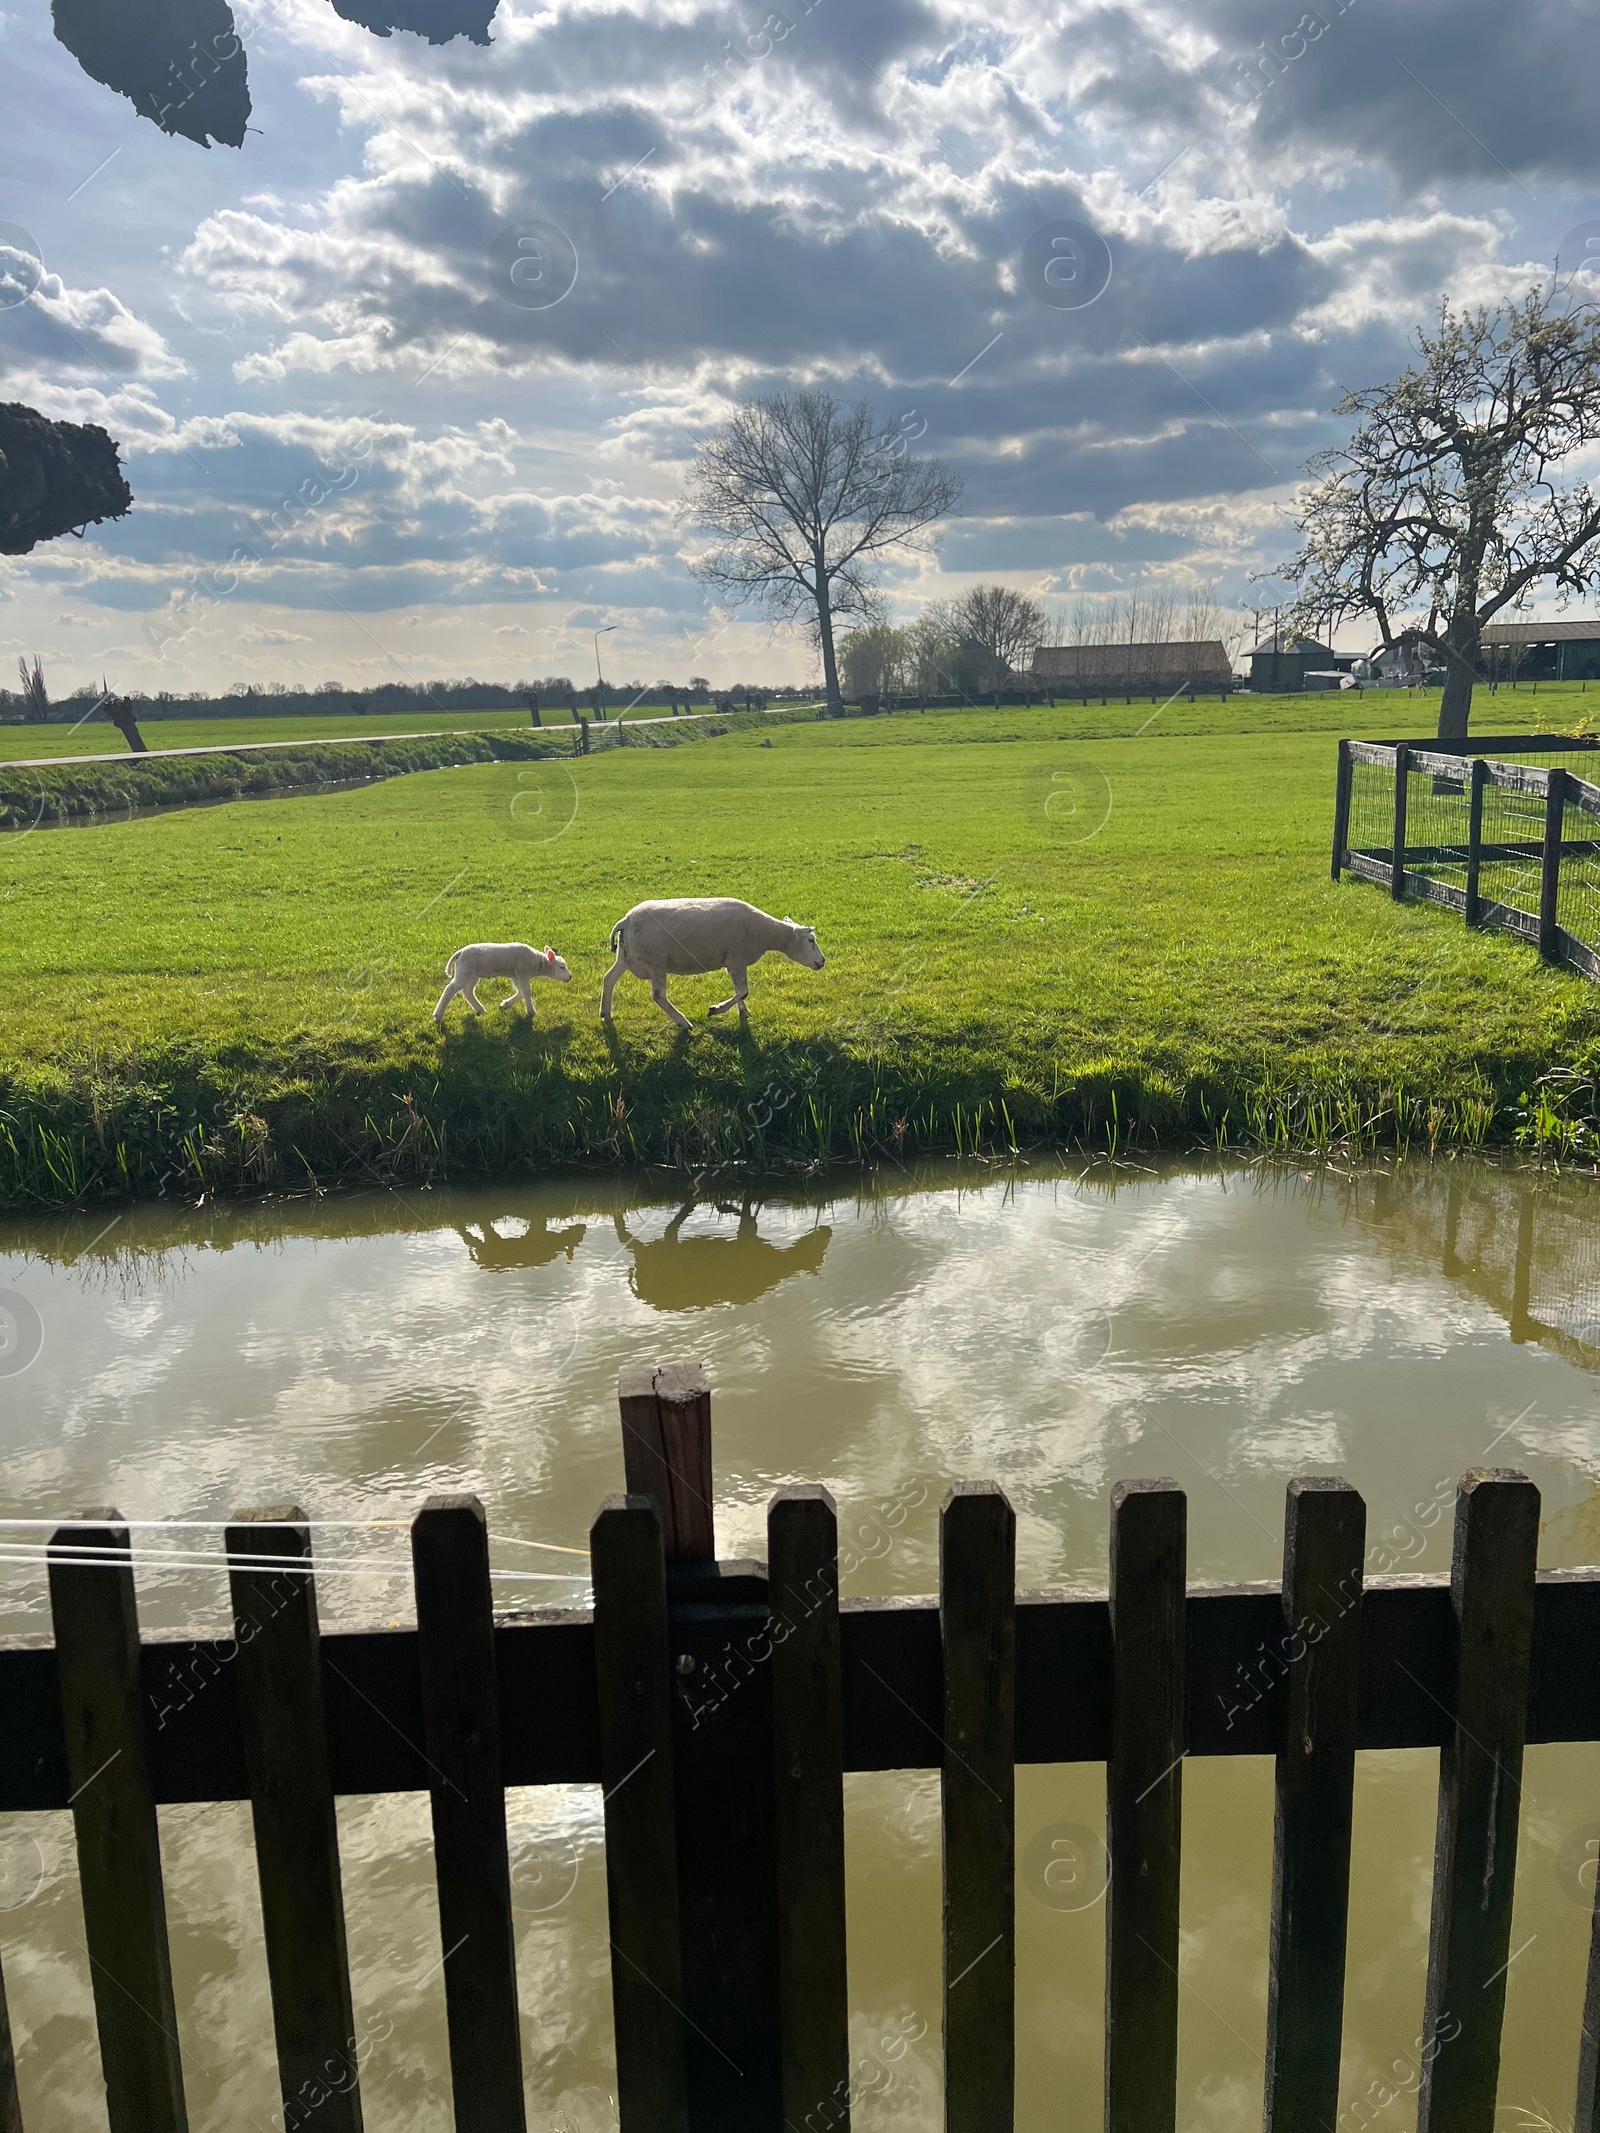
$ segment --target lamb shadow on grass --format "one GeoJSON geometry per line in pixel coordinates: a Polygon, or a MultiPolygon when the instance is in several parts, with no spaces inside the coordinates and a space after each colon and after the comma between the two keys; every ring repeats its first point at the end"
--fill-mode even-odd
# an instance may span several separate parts
{"type": "Polygon", "coordinates": [[[482,1020],[469,1012],[460,1023],[448,1018],[439,1030],[447,1051],[458,1059],[487,1057],[483,1047],[505,1043],[518,1058],[540,1058],[551,1063],[562,1058],[570,1048],[577,1033],[569,1019],[557,1022],[538,1020],[530,1024],[520,1009],[499,1014],[492,1008],[482,1020]]]}

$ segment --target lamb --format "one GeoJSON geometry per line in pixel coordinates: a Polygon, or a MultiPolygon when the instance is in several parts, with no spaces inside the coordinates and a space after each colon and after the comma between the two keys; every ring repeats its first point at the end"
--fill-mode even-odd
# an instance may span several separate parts
{"type": "Polygon", "coordinates": [[[787,918],[777,919],[736,898],[698,898],[648,901],[635,906],[613,928],[610,940],[617,959],[604,980],[600,1017],[610,1023],[615,982],[625,972],[649,983],[655,1004],[685,1032],[693,1025],[668,999],[665,985],[669,975],[701,974],[724,968],[734,988],[732,996],[712,1006],[713,1016],[737,1006],[742,1019],[747,1019],[748,967],[766,953],[776,951],[807,968],[820,971],[825,965],[814,929],[787,918]]]}
{"type": "Polygon", "coordinates": [[[476,995],[476,983],[489,976],[511,979],[513,990],[499,1005],[510,1008],[520,996],[531,1022],[535,1016],[529,981],[542,977],[570,983],[571,973],[565,961],[548,946],[541,952],[523,943],[480,943],[462,947],[452,954],[445,967],[448,983],[434,1010],[435,1024],[441,1024],[450,999],[459,993],[479,1017],[486,1011],[476,995]]]}

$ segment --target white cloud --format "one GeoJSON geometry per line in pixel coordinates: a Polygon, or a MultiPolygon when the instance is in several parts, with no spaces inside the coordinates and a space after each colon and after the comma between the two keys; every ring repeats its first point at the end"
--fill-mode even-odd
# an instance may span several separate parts
{"type": "MultiPolygon", "coordinates": [[[[913,408],[968,486],[942,555],[895,578],[903,603],[996,570],[1070,591],[1147,571],[1219,573],[1236,587],[1282,543],[1286,501],[1340,391],[1396,367],[1408,331],[1441,296],[1486,301],[1522,284],[1584,205],[1529,207],[1532,191],[1588,184],[1600,149],[1577,113],[1551,109],[1547,83],[1600,57],[1600,24],[1540,0],[1510,16],[1476,0],[1404,0],[1378,17],[1347,7],[1242,100],[1240,65],[1286,36],[1267,0],[1120,7],[1075,0],[1053,10],[884,0],[870,10],[796,6],[776,38],[743,12],[694,0],[502,0],[491,48],[374,39],[317,0],[281,0],[251,40],[259,122],[242,153],[177,163],[153,141],[138,187],[112,164],[30,304],[0,314],[4,390],[69,419],[100,421],[125,444],[137,509],[73,556],[29,559],[30,585],[68,582],[110,607],[156,607],[242,546],[253,558],[238,599],[284,612],[388,614],[409,629],[504,603],[623,619],[669,659],[676,628],[701,626],[671,505],[694,442],[739,393],[798,378],[869,396],[890,421],[913,408]],[[1113,283],[1092,308],[1058,312],[1035,299],[1018,264],[1029,235],[1060,218],[1094,222],[1113,249],[1113,283]],[[579,271],[562,302],[530,310],[490,263],[497,234],[538,221],[567,232],[579,271]],[[129,273],[141,246],[162,255],[159,271],[129,273]]],[[[83,178],[77,151],[62,163],[62,198],[83,178]]],[[[509,657],[520,623],[489,632],[509,657]]]]}

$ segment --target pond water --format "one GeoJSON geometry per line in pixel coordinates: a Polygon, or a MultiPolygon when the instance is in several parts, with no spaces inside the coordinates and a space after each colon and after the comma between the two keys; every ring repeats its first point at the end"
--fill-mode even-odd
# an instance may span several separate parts
{"type": "MultiPolygon", "coordinates": [[[[487,1504],[503,1606],[583,1602],[587,1527],[601,1498],[623,1486],[615,1377],[627,1365],[698,1358],[713,1383],[718,1552],[759,1557],[769,1494],[787,1481],[826,1482],[861,1560],[846,1593],[934,1592],[939,1500],[949,1479],[995,1477],[1016,1505],[1021,1587],[1103,1587],[1110,1488],[1117,1479],[1169,1474],[1189,1490],[1191,1582],[1277,1577],[1287,1479],[1332,1470],[1366,1495],[1372,1570],[1447,1571],[1453,1479],[1477,1463],[1522,1467],[1543,1491],[1543,1566],[1600,1561],[1600,1186],[1458,1162],[1353,1174],[1217,1168],[976,1174],[959,1167],[687,1209],[661,1189],[605,1182],[181,1209],[0,1225],[0,1512],[19,1520],[114,1503],[128,1519],[224,1520],[238,1506],[297,1500],[317,1527],[324,1622],[394,1621],[409,1611],[405,1522],[429,1493],[474,1489],[487,1504]]],[[[1179,2126],[1231,2132],[1259,2125],[1271,1859],[1271,1761],[1191,1761],[1186,1777],[1179,2126]]],[[[601,2133],[614,2124],[600,1805],[595,1788],[543,1788],[510,1797],[530,2125],[545,2133],[601,2133]]],[[[933,1773],[847,1779],[851,1992],[859,2046],[912,2037],[856,2114],[865,2133],[940,2123],[938,1785],[933,1773]]],[[[246,1808],[161,1810],[191,2124],[198,2130],[272,2125],[278,2105],[246,1808]]],[[[385,2037],[362,2076],[373,2133],[450,2125],[426,1800],[344,1800],[339,1812],[357,2019],[385,2037]]],[[[1569,2124],[1600,1816],[1600,1746],[1529,1750],[1501,2104],[1569,2124]]],[[[1036,1860],[1058,1824],[1103,1828],[1101,1769],[1018,1771],[1019,2128],[1099,2118],[1103,1915],[1092,1888],[1047,1884],[1036,1860]]],[[[0,1944],[29,2133],[105,2125],[68,1817],[0,1817],[0,1944]]],[[[1353,2102],[1397,2060],[1414,2066],[1422,2009],[1437,1757],[1425,1752],[1363,1755],[1358,1780],[1344,2091],[1353,2102]]],[[[146,1627],[227,1629],[219,1533],[143,1534],[139,1602],[146,1627]]],[[[0,1632],[49,1634],[37,1531],[0,1535],[0,1632]]],[[[1415,2118],[1405,2094],[1385,2115],[1398,2133],[1415,2118]]]]}

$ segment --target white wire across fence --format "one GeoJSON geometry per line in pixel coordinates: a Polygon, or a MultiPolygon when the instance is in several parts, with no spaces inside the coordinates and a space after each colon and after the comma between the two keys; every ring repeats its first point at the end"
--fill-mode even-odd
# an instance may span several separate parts
{"type": "Polygon", "coordinates": [[[1340,741],[1331,873],[1336,881],[1345,871],[1388,888],[1393,898],[1418,897],[1456,910],[1471,924],[1501,928],[1536,944],[1542,956],[1600,980],[1600,785],[1586,780],[1573,765],[1600,773],[1600,742],[1564,736],[1534,736],[1472,743],[1340,741]],[[1502,755],[1540,758],[1536,763],[1500,759],[1502,755]]]}

